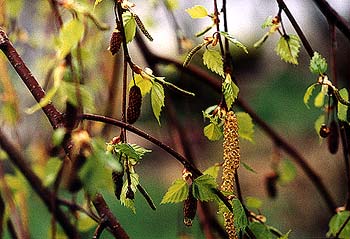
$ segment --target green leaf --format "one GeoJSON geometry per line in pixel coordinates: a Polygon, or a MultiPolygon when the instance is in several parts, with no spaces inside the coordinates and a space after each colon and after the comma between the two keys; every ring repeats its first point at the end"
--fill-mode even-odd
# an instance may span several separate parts
{"type": "Polygon", "coordinates": [[[210,175],[206,174],[200,176],[194,180],[192,186],[193,192],[193,196],[199,200],[201,201],[218,200],[217,196],[214,192],[214,191],[218,186],[215,178],[210,175]]]}
{"type": "Polygon", "coordinates": [[[221,76],[224,77],[223,65],[223,61],[221,55],[219,51],[206,49],[203,55],[203,62],[207,67],[207,68],[221,76]]]}
{"type": "Polygon", "coordinates": [[[270,239],[275,238],[273,234],[268,229],[265,225],[258,222],[253,222],[249,224],[249,228],[252,232],[254,235],[258,235],[257,239],[270,239]]]}
{"type": "Polygon", "coordinates": [[[167,9],[171,11],[173,11],[179,8],[179,4],[178,0],[165,0],[164,3],[167,9]]]}
{"type": "Polygon", "coordinates": [[[148,94],[151,91],[153,83],[152,82],[150,79],[145,77],[145,78],[138,74],[136,74],[133,81],[132,79],[129,84],[129,90],[134,84],[134,79],[136,84],[139,88],[140,88],[142,96],[144,96],[148,94]]]}
{"type": "Polygon", "coordinates": [[[133,40],[136,33],[136,23],[134,18],[131,12],[127,11],[125,12],[124,12],[122,16],[123,20],[124,29],[125,33],[125,38],[127,43],[131,42],[133,40]]]}
{"type": "Polygon", "coordinates": [[[258,41],[254,43],[253,47],[256,48],[257,48],[261,47],[263,43],[267,40],[270,35],[269,31],[268,33],[267,31],[258,41]]]}
{"type": "MultiPolygon", "coordinates": [[[[332,217],[329,223],[329,230],[327,233],[327,237],[331,237],[336,235],[345,222],[350,216],[350,212],[348,211],[342,211],[340,212],[339,212],[332,217]]],[[[350,223],[349,221],[341,232],[339,236],[339,238],[350,238],[350,223]]]]}
{"type": "Polygon", "coordinates": [[[129,157],[132,158],[139,160],[140,158],[140,157],[135,150],[130,144],[126,143],[115,144],[115,149],[116,149],[118,153],[124,154],[129,157]]]}
{"type": "Polygon", "coordinates": [[[189,189],[189,188],[186,181],[182,179],[178,179],[173,182],[173,183],[169,188],[165,195],[163,197],[161,204],[170,203],[175,203],[184,201],[188,197],[189,189]]]}
{"type": "Polygon", "coordinates": [[[45,186],[50,186],[55,180],[58,173],[60,169],[62,164],[62,160],[58,158],[50,158],[45,166],[45,172],[43,182],[45,186]]]}
{"type": "Polygon", "coordinates": [[[248,54],[248,50],[246,46],[238,40],[228,33],[226,32],[222,32],[221,30],[220,34],[223,35],[223,36],[237,47],[242,49],[244,52],[248,54]]]}
{"type": "Polygon", "coordinates": [[[7,16],[10,18],[16,18],[20,17],[21,11],[23,10],[23,6],[25,1],[23,0],[13,0],[9,1],[6,1],[6,4],[2,5],[2,7],[6,6],[6,10],[5,13],[9,15],[7,16]]]}
{"type": "Polygon", "coordinates": [[[216,123],[212,122],[203,128],[205,129],[203,130],[204,134],[209,140],[214,141],[221,139],[223,135],[222,131],[222,127],[221,127],[216,123]]]}
{"type": "Polygon", "coordinates": [[[288,63],[294,64],[296,65],[298,64],[298,60],[297,60],[299,52],[300,46],[300,40],[298,36],[296,35],[284,35],[286,36],[281,36],[279,40],[275,49],[276,53],[281,57],[281,59],[288,63]]]}
{"type": "Polygon", "coordinates": [[[273,22],[272,24],[273,17],[272,16],[268,16],[265,20],[261,26],[262,29],[273,26],[273,22]]]}
{"type": "Polygon", "coordinates": [[[203,18],[208,16],[209,15],[207,10],[204,6],[198,5],[196,5],[191,8],[186,9],[185,11],[193,18],[203,18]]]}
{"type": "Polygon", "coordinates": [[[246,203],[247,207],[258,209],[261,208],[261,207],[263,203],[260,199],[255,197],[248,196],[244,199],[246,199],[246,203]]]}
{"type": "Polygon", "coordinates": [[[238,199],[233,199],[232,201],[234,220],[234,225],[237,232],[244,231],[245,229],[248,225],[248,220],[246,216],[245,211],[241,203],[238,199]]]}
{"type": "Polygon", "coordinates": [[[239,90],[239,89],[236,84],[232,81],[231,76],[230,74],[227,74],[225,80],[222,85],[222,91],[225,98],[225,101],[228,109],[230,109],[233,103],[238,96],[239,90]]]}
{"type": "Polygon", "coordinates": [[[256,174],[258,173],[249,165],[243,162],[242,163],[243,167],[249,171],[256,174]]]}
{"type": "Polygon", "coordinates": [[[320,115],[316,121],[315,120],[314,127],[315,129],[317,134],[317,136],[318,134],[321,139],[321,136],[319,134],[322,123],[323,125],[325,121],[325,117],[323,113],[322,115],[320,115]]]}
{"type": "Polygon", "coordinates": [[[314,106],[319,108],[324,106],[324,103],[325,95],[323,91],[320,91],[316,97],[315,98],[314,102],[314,106]]]}
{"type": "Polygon", "coordinates": [[[164,100],[165,96],[164,94],[164,90],[163,86],[159,83],[158,82],[154,82],[151,89],[151,103],[153,112],[160,126],[160,115],[162,108],[164,105],[164,100]]]}
{"type": "Polygon", "coordinates": [[[327,70],[328,67],[326,59],[320,54],[318,52],[314,52],[314,54],[310,62],[309,68],[312,73],[317,74],[324,74],[327,70]]]}
{"type": "Polygon", "coordinates": [[[310,108],[308,104],[308,103],[313,91],[315,88],[317,84],[315,83],[311,85],[307,88],[307,89],[305,93],[303,99],[304,103],[308,109],[309,108],[310,108]]]}
{"type": "Polygon", "coordinates": [[[80,21],[75,18],[65,23],[64,24],[60,31],[58,39],[58,49],[57,53],[59,59],[64,59],[69,52],[76,46],[83,36],[84,34],[84,24],[80,21]]]}
{"type": "Polygon", "coordinates": [[[278,238],[281,239],[288,239],[289,237],[290,232],[291,234],[291,230],[288,231],[288,232],[280,237],[278,238]]]}
{"type": "Polygon", "coordinates": [[[213,178],[217,178],[218,176],[219,171],[221,167],[219,164],[216,164],[206,169],[203,173],[204,174],[206,174],[212,176],[213,178]]]}
{"type": "Polygon", "coordinates": [[[254,125],[252,119],[250,115],[244,112],[237,112],[236,115],[238,123],[238,131],[239,137],[240,137],[247,140],[251,142],[254,142],[254,125]]]}
{"type": "Polygon", "coordinates": [[[52,136],[52,140],[53,146],[58,146],[62,144],[60,143],[62,143],[66,132],[65,128],[59,128],[55,130],[52,136]]]}
{"type": "Polygon", "coordinates": [[[78,227],[79,231],[83,232],[87,232],[94,227],[96,227],[96,222],[84,213],[79,213],[77,219],[78,217],[78,227]]]}
{"type": "MultiPolygon", "coordinates": [[[[347,121],[347,114],[348,106],[345,105],[339,102],[338,103],[338,109],[337,113],[338,119],[343,121],[347,121]]],[[[346,88],[342,88],[339,92],[340,96],[347,101],[349,100],[349,97],[348,92],[346,88]]]]}
{"type": "Polygon", "coordinates": [[[296,168],[294,164],[290,160],[286,159],[285,159],[281,161],[279,167],[279,176],[278,181],[283,184],[286,184],[294,180],[297,174],[296,168]]]}
{"type": "MultiPolygon", "coordinates": [[[[125,180],[125,181],[122,188],[120,199],[121,204],[127,208],[131,209],[134,212],[132,213],[136,213],[136,209],[134,204],[134,200],[132,199],[126,198],[126,196],[128,189],[128,180],[125,180]]],[[[131,173],[130,176],[131,186],[130,184],[131,189],[135,194],[137,190],[137,186],[139,183],[139,175],[135,173],[131,173]]]]}

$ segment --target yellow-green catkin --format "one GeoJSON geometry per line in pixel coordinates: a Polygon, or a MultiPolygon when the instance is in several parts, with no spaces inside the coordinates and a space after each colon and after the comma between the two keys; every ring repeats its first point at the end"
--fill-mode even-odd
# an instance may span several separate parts
{"type": "MultiPolygon", "coordinates": [[[[238,125],[236,116],[233,111],[229,111],[226,115],[225,119],[224,128],[224,132],[223,151],[224,149],[223,157],[224,161],[223,166],[222,182],[221,189],[226,192],[231,192],[232,194],[234,190],[235,174],[237,169],[238,169],[240,161],[240,155],[238,133],[238,125]]],[[[224,213],[225,227],[230,239],[238,239],[235,229],[234,224],[234,217],[233,213],[229,212],[228,213],[224,213]]]]}

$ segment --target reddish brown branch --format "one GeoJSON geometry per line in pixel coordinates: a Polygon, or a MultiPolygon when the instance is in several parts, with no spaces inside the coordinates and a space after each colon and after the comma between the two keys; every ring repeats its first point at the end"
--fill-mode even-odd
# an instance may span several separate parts
{"type": "Polygon", "coordinates": [[[113,214],[110,210],[107,204],[101,194],[96,194],[93,203],[104,225],[108,226],[111,230],[112,234],[117,238],[122,239],[128,239],[129,237],[113,214]]]}
{"type": "MultiPolygon", "coordinates": [[[[38,103],[46,96],[44,91],[25,64],[12,44],[9,40],[4,30],[0,26],[0,48],[3,52],[22,80],[30,91],[33,96],[38,103]]],[[[47,117],[54,128],[57,128],[61,126],[63,121],[63,117],[61,113],[50,103],[42,108],[47,117]]]]}
{"type": "Polygon", "coordinates": [[[327,19],[330,22],[334,23],[337,27],[344,35],[349,41],[350,39],[350,27],[349,25],[344,18],[337,13],[329,4],[327,1],[323,0],[313,0],[323,14],[327,19]]]}

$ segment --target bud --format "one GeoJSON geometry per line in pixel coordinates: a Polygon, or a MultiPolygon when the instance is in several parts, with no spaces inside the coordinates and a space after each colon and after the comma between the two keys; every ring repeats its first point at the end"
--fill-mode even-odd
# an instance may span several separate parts
{"type": "Polygon", "coordinates": [[[114,171],[112,173],[112,178],[114,185],[114,190],[115,196],[116,196],[119,201],[123,185],[123,179],[124,171],[120,172],[114,171]]]}
{"type": "Polygon", "coordinates": [[[192,226],[192,222],[196,214],[197,206],[197,199],[193,196],[191,188],[193,187],[190,187],[189,193],[187,198],[184,202],[183,212],[184,214],[184,224],[189,227],[192,226]]]}
{"type": "Polygon", "coordinates": [[[142,96],[140,88],[138,86],[134,85],[135,86],[132,86],[129,92],[129,98],[127,112],[127,122],[130,124],[132,124],[136,122],[140,115],[141,111],[142,100],[142,96]]]}
{"type": "Polygon", "coordinates": [[[119,50],[121,46],[122,38],[122,36],[120,31],[117,26],[114,31],[112,33],[110,40],[110,44],[108,49],[109,49],[113,56],[114,55],[119,51],[119,50]]]}

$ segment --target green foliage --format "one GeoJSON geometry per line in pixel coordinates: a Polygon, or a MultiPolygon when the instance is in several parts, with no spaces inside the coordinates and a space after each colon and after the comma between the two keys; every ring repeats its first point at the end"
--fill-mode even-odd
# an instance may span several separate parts
{"type": "Polygon", "coordinates": [[[209,140],[214,141],[221,139],[223,135],[222,131],[222,127],[216,123],[214,122],[212,122],[205,126],[203,131],[205,136],[209,139],[209,140]]]}
{"type": "Polygon", "coordinates": [[[279,172],[279,176],[278,181],[283,184],[286,184],[294,180],[297,175],[297,173],[295,165],[289,160],[285,159],[280,162],[280,163],[278,171],[279,172]]]}
{"type": "Polygon", "coordinates": [[[57,53],[58,59],[64,59],[68,53],[70,53],[73,48],[77,46],[78,42],[80,41],[84,34],[84,24],[80,21],[79,20],[74,18],[64,24],[60,31],[58,38],[58,48],[57,53]]]}
{"type": "Polygon", "coordinates": [[[237,112],[236,115],[238,123],[238,131],[239,137],[240,137],[247,140],[251,142],[254,142],[254,125],[252,119],[250,115],[244,112],[237,112]]]}
{"type": "Polygon", "coordinates": [[[238,97],[239,89],[236,84],[232,81],[231,76],[230,74],[227,74],[224,81],[222,85],[222,91],[225,98],[225,101],[228,109],[231,109],[231,107],[236,98],[238,97]]]}
{"type": "Polygon", "coordinates": [[[257,222],[253,222],[249,224],[249,228],[256,237],[258,239],[268,239],[275,238],[275,237],[271,231],[269,230],[267,226],[261,223],[257,222]]]}
{"type": "Polygon", "coordinates": [[[45,186],[48,186],[52,184],[56,178],[57,175],[60,169],[62,164],[62,160],[58,158],[50,158],[47,163],[45,167],[45,170],[43,182],[45,186]]]}
{"type": "Polygon", "coordinates": [[[232,201],[234,220],[234,225],[237,233],[239,233],[241,231],[245,231],[245,230],[248,225],[248,219],[247,219],[245,211],[242,204],[241,203],[238,199],[233,199],[232,201]]]}
{"type": "Polygon", "coordinates": [[[206,67],[207,65],[207,68],[221,76],[224,77],[223,65],[223,61],[221,55],[219,51],[211,49],[206,49],[203,55],[203,62],[206,67]]]}
{"type": "Polygon", "coordinates": [[[247,170],[255,174],[257,174],[257,172],[249,165],[243,162],[242,163],[243,167],[247,170]]]}
{"type": "Polygon", "coordinates": [[[268,16],[265,20],[261,26],[262,29],[273,26],[272,19],[274,18],[272,16],[268,16]]]}
{"type": "Polygon", "coordinates": [[[95,0],[94,4],[94,8],[100,3],[104,0],[95,0]]]}
{"type": "Polygon", "coordinates": [[[83,183],[84,189],[92,195],[97,192],[99,192],[101,189],[105,189],[109,187],[112,192],[111,177],[106,177],[106,175],[111,175],[112,170],[107,162],[115,160],[112,155],[105,152],[105,143],[101,140],[93,139],[92,144],[93,151],[90,157],[86,161],[82,168],[79,172],[79,175],[83,183]]]}
{"type": "Polygon", "coordinates": [[[156,118],[160,126],[160,115],[162,108],[164,105],[164,98],[165,100],[164,90],[163,86],[159,83],[158,82],[154,82],[151,89],[151,103],[154,115],[156,118]]]}
{"type": "MultiPolygon", "coordinates": [[[[350,212],[348,211],[343,211],[336,213],[331,219],[329,222],[329,230],[327,233],[327,237],[329,237],[336,236],[340,229],[349,218],[350,216],[350,212]]],[[[350,225],[349,220],[341,232],[339,236],[339,238],[349,238],[350,236],[350,225]]]]}
{"type": "Polygon", "coordinates": [[[134,38],[136,33],[136,22],[131,12],[127,11],[125,11],[122,15],[124,28],[126,41],[127,43],[131,42],[134,38]]]}
{"type": "Polygon", "coordinates": [[[263,43],[267,40],[270,35],[270,32],[266,32],[258,41],[254,43],[253,47],[256,48],[257,48],[261,47],[263,43]]]}
{"type": "Polygon", "coordinates": [[[203,174],[194,180],[192,186],[193,191],[193,196],[199,200],[202,201],[207,201],[214,200],[218,201],[219,200],[217,196],[214,192],[214,191],[218,186],[215,178],[210,175],[206,174],[203,174]]]}
{"type": "MultiPolygon", "coordinates": [[[[343,121],[347,121],[347,116],[348,106],[345,105],[339,102],[338,101],[338,105],[337,110],[338,108],[337,115],[338,119],[343,121]]],[[[348,101],[349,99],[349,97],[348,92],[346,88],[342,88],[344,89],[339,90],[339,94],[344,100],[348,101]]]]}
{"type": "Polygon", "coordinates": [[[324,74],[327,70],[328,67],[326,59],[320,54],[318,52],[314,52],[314,54],[310,62],[309,68],[312,73],[317,74],[324,74]]]}
{"type": "Polygon", "coordinates": [[[325,115],[323,114],[319,116],[317,120],[316,120],[314,124],[314,129],[316,130],[317,136],[318,134],[321,139],[321,136],[319,134],[322,123],[323,125],[325,121],[325,115]]]}
{"type": "Polygon", "coordinates": [[[226,32],[222,32],[221,30],[220,34],[222,35],[237,47],[242,49],[244,52],[248,54],[248,50],[246,46],[238,40],[228,33],[226,32]]]}
{"type": "Polygon", "coordinates": [[[314,90],[317,85],[317,83],[313,83],[315,84],[310,85],[307,89],[304,95],[303,99],[304,103],[307,107],[308,108],[310,108],[308,104],[310,97],[311,97],[314,90]]]}
{"type": "Polygon", "coordinates": [[[179,1],[177,0],[165,0],[164,3],[168,10],[169,9],[171,11],[173,11],[179,8],[179,1]]]}
{"type": "Polygon", "coordinates": [[[24,0],[13,0],[9,1],[6,1],[6,4],[4,4],[6,7],[6,12],[10,18],[18,18],[20,15],[23,8],[24,2],[24,0]]]}
{"type": "Polygon", "coordinates": [[[296,35],[290,34],[292,35],[287,35],[281,36],[279,40],[275,49],[276,53],[281,57],[281,59],[288,63],[294,64],[296,65],[298,64],[298,60],[297,60],[300,48],[300,40],[298,36],[296,35]]]}
{"type": "Polygon", "coordinates": [[[215,164],[204,171],[203,174],[206,174],[212,176],[213,178],[217,178],[218,176],[219,171],[221,167],[219,164],[215,164]]]}
{"type": "Polygon", "coordinates": [[[323,91],[320,91],[317,95],[314,100],[314,106],[320,108],[324,106],[325,94],[323,91]]]}
{"type": "Polygon", "coordinates": [[[145,77],[145,78],[138,74],[137,73],[134,77],[134,80],[131,80],[129,84],[129,90],[135,84],[140,88],[142,96],[144,96],[148,94],[151,91],[152,87],[153,84],[151,80],[145,77]]]}
{"type": "MultiPolygon", "coordinates": [[[[122,188],[120,199],[121,204],[127,208],[131,209],[134,212],[132,213],[136,213],[136,208],[134,204],[134,199],[132,199],[126,198],[127,192],[129,188],[128,180],[125,180],[125,181],[122,188]]],[[[139,184],[139,175],[136,173],[130,173],[130,177],[131,181],[130,187],[133,192],[136,193],[137,189],[137,185],[139,184]]]]}
{"type": "Polygon", "coordinates": [[[204,6],[198,5],[196,5],[191,8],[186,9],[186,11],[191,17],[195,19],[196,18],[203,18],[208,16],[209,15],[207,10],[204,6]]]}
{"type": "Polygon", "coordinates": [[[175,203],[184,201],[188,197],[189,189],[189,188],[186,181],[182,179],[178,179],[173,182],[173,183],[168,189],[161,202],[161,204],[170,203],[175,203]]]}
{"type": "Polygon", "coordinates": [[[263,203],[260,199],[255,197],[248,196],[245,198],[246,202],[246,206],[250,208],[259,209],[260,209],[263,203]]]}
{"type": "Polygon", "coordinates": [[[66,132],[64,128],[59,128],[55,130],[52,136],[52,141],[54,146],[58,146],[62,144],[64,137],[66,132]]]}

